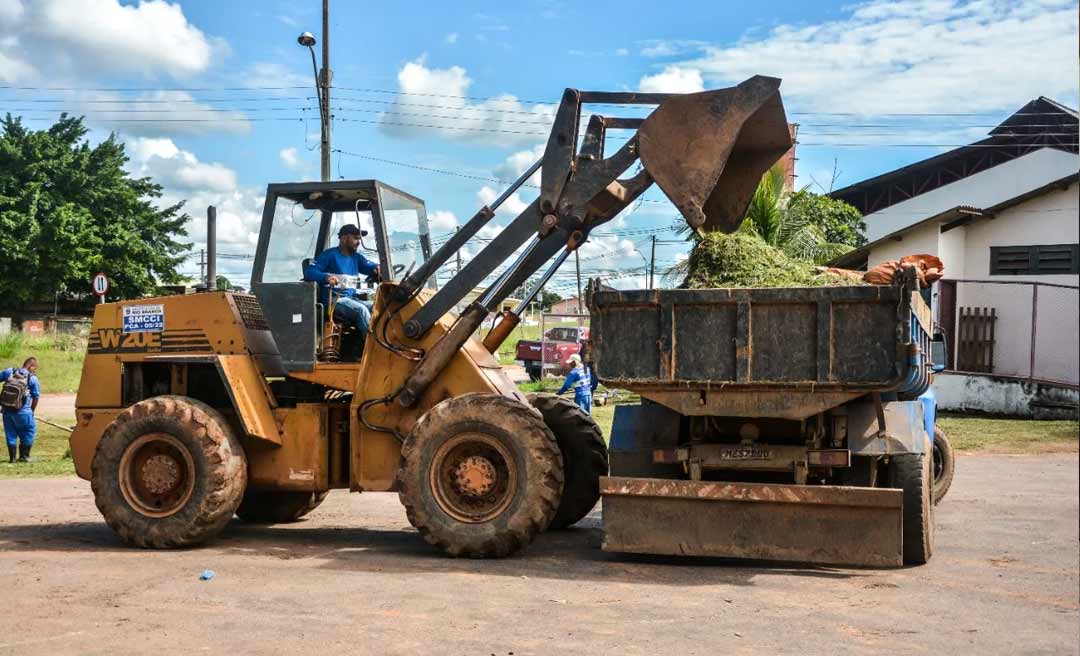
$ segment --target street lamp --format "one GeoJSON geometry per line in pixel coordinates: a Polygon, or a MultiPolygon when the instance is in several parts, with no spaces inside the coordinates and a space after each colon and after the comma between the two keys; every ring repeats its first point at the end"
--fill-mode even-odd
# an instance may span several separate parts
{"type": "Polygon", "coordinates": [[[321,179],[326,182],[330,177],[330,125],[329,89],[331,74],[328,67],[328,59],[327,36],[325,32],[327,27],[324,15],[323,67],[321,73],[317,63],[314,48],[317,42],[313,34],[305,31],[297,37],[297,43],[302,47],[306,47],[310,52],[320,113],[321,133],[321,179]]]}

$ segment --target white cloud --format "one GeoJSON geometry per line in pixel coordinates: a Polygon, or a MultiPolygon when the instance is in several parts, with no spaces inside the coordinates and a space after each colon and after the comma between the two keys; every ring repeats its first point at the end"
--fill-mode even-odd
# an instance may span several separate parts
{"type": "Polygon", "coordinates": [[[157,91],[141,94],[132,100],[111,92],[80,91],[68,94],[67,105],[77,113],[85,115],[89,124],[137,136],[156,136],[164,133],[197,135],[216,133],[247,134],[251,128],[251,123],[243,112],[218,107],[196,101],[192,95],[185,91],[157,91]]]}
{"type": "MultiPolygon", "coordinates": [[[[239,187],[235,171],[223,164],[202,162],[194,153],[179,148],[170,138],[126,138],[125,145],[130,158],[128,167],[135,175],[148,176],[163,186],[163,195],[158,204],[164,207],[185,200],[184,210],[192,217],[188,225],[188,238],[196,251],[205,245],[205,212],[208,205],[217,207],[217,236],[219,253],[250,254],[254,252],[260,226],[263,201],[262,189],[239,187]]],[[[218,269],[225,275],[231,275],[232,281],[246,286],[251,260],[226,260],[218,262],[218,269]]],[[[197,256],[184,265],[185,270],[198,270],[197,256]]]]}
{"type": "Polygon", "coordinates": [[[276,15],[277,20],[287,26],[294,27],[299,27],[299,23],[296,19],[291,16],[287,15],[276,15]]]}
{"type": "MultiPolygon", "coordinates": [[[[507,157],[504,161],[494,168],[492,172],[495,178],[509,182],[514,181],[526,171],[533,163],[542,158],[546,147],[546,143],[540,143],[527,150],[517,151],[507,157]]],[[[536,171],[526,183],[536,186],[540,186],[540,171],[536,171]]]]}
{"type": "Polygon", "coordinates": [[[643,92],[658,93],[692,93],[704,90],[704,82],[700,71],[696,69],[672,65],[666,66],[661,73],[642,77],[639,83],[639,90],[643,92]]]}
{"type": "Polygon", "coordinates": [[[21,18],[25,10],[20,0],[0,0],[0,24],[5,25],[13,23],[21,18]]]}
{"type": "MultiPolygon", "coordinates": [[[[496,216],[500,216],[511,219],[516,217],[528,207],[529,203],[523,200],[518,192],[513,192],[496,211],[496,216]]],[[[489,186],[485,185],[477,192],[477,197],[481,204],[486,205],[490,205],[499,196],[499,192],[489,186]]]]}
{"type": "Polygon", "coordinates": [[[979,111],[1013,109],[1041,94],[1075,103],[1077,96],[1077,4],[1072,0],[1044,0],[1038,3],[1015,0],[920,0],[876,1],[848,7],[842,19],[807,25],[782,24],[762,35],[748,35],[731,46],[707,46],[702,56],[680,63],[697,69],[718,86],[738,82],[754,74],[770,74],[784,78],[783,93],[789,105],[808,111],[859,112],[867,115],[902,112],[979,111]]]}
{"type": "Polygon", "coordinates": [[[447,44],[452,45],[456,44],[459,38],[459,33],[455,32],[451,32],[445,36],[444,41],[447,44]]]}
{"type": "Polygon", "coordinates": [[[640,48],[640,55],[647,57],[656,58],[678,56],[690,51],[702,48],[705,44],[704,42],[695,40],[672,40],[650,39],[636,43],[640,48]]]}
{"type": "Polygon", "coordinates": [[[141,166],[140,172],[152,176],[155,181],[169,189],[180,192],[230,192],[237,188],[237,178],[235,172],[224,164],[200,162],[193,153],[179,149],[170,138],[148,138],[136,137],[127,142],[132,155],[132,160],[141,166]]]}
{"type": "Polygon", "coordinates": [[[448,232],[453,230],[459,226],[459,222],[456,216],[453,212],[445,210],[436,210],[428,214],[429,227],[432,233],[448,232]]]}
{"type": "Polygon", "coordinates": [[[289,147],[279,151],[279,157],[284,166],[292,170],[296,170],[303,167],[297,148],[293,147],[289,147]]]}
{"type": "Polygon", "coordinates": [[[447,139],[501,146],[536,142],[546,139],[556,106],[544,104],[526,105],[512,95],[506,94],[480,101],[468,99],[471,81],[465,69],[459,66],[442,69],[427,67],[424,56],[403,65],[398,74],[398,88],[404,94],[382,116],[381,130],[391,135],[407,138],[434,134],[447,139]]]}
{"type": "Polygon", "coordinates": [[[591,260],[598,260],[597,266],[610,266],[611,262],[615,262],[617,258],[638,257],[632,241],[614,236],[599,236],[593,235],[579,248],[581,260],[583,264],[591,260]]]}
{"type": "Polygon", "coordinates": [[[139,74],[149,76],[164,74],[176,77],[188,77],[205,71],[211,66],[217,53],[228,48],[223,41],[211,39],[187,20],[180,5],[158,0],[144,0],[135,5],[121,3],[117,0],[38,0],[22,3],[10,0],[0,0],[0,24],[6,34],[19,34],[19,40],[0,46],[0,76],[8,81],[33,79],[35,68],[48,72],[54,78],[65,75],[79,76],[99,74],[139,74]],[[18,69],[18,78],[10,71],[18,69]]]}
{"type": "Polygon", "coordinates": [[[628,56],[630,51],[626,48],[617,48],[614,54],[617,56],[628,56]]]}
{"type": "MultiPolygon", "coordinates": [[[[261,87],[310,87],[310,93],[314,99],[315,92],[313,73],[309,69],[305,72],[296,70],[276,62],[257,61],[251,64],[243,73],[244,86],[261,87]]],[[[314,112],[314,118],[318,119],[318,114],[314,112]]],[[[313,102],[313,106],[318,104],[313,102]]]]}

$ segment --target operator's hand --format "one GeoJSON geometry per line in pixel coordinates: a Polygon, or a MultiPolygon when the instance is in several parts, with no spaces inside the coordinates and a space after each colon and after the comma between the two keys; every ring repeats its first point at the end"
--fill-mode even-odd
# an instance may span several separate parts
{"type": "Polygon", "coordinates": [[[336,276],[332,275],[328,275],[326,279],[326,283],[330,286],[338,286],[339,280],[336,276]]]}
{"type": "Polygon", "coordinates": [[[377,264],[373,270],[373,274],[377,282],[381,282],[382,280],[380,269],[380,268],[377,264]]]}

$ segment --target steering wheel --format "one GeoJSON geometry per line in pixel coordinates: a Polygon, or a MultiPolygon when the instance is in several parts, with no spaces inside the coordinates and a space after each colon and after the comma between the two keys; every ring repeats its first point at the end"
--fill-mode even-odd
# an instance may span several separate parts
{"type": "MultiPolygon", "coordinates": [[[[371,273],[365,279],[365,283],[378,283],[382,281],[382,277],[374,273],[371,273]]],[[[405,265],[401,264],[396,264],[391,267],[395,278],[405,269],[405,265]]]]}

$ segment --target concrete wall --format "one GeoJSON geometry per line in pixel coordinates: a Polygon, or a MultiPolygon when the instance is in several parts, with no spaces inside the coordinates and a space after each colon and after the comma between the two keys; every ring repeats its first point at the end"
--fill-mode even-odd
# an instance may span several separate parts
{"type": "MultiPolygon", "coordinates": [[[[995,218],[978,220],[966,226],[964,278],[979,279],[1023,280],[1048,283],[1077,285],[1080,279],[1079,275],[990,276],[990,246],[1003,246],[1076,243],[1080,240],[1080,196],[1078,185],[1074,183],[1065,190],[1052,191],[1000,212],[995,218]]],[[[1074,172],[1077,163],[1074,157],[1074,172]]]]}
{"type": "Polygon", "coordinates": [[[935,375],[934,386],[939,409],[944,411],[965,412],[978,412],[1029,418],[1076,418],[1080,393],[1075,389],[1022,380],[979,375],[946,374],[935,375]]]}
{"type": "MultiPolygon", "coordinates": [[[[872,248],[868,256],[868,269],[888,260],[898,259],[904,255],[926,253],[940,256],[940,229],[938,223],[932,222],[914,229],[902,235],[900,241],[886,240],[872,248]]],[[[946,260],[946,270],[951,267],[946,260]]]]}
{"type": "Polygon", "coordinates": [[[1056,149],[1043,148],[883,209],[865,216],[867,237],[871,242],[924,219],[960,205],[986,208],[1011,199],[1056,180],[1077,172],[1078,164],[1077,156],[1056,149]]]}
{"type": "MultiPolygon", "coordinates": [[[[1026,281],[1079,286],[1080,275],[990,275],[990,247],[1071,243],[1080,242],[1080,187],[1073,183],[1068,189],[1052,191],[1000,212],[993,219],[981,219],[942,234],[937,222],[915,228],[903,235],[900,241],[887,240],[871,249],[868,260],[869,267],[907,254],[926,253],[938,255],[945,263],[945,279],[1016,282],[1026,281]]],[[[988,283],[959,283],[957,289],[957,307],[994,308],[997,317],[995,328],[994,374],[1028,377],[1032,375],[1031,351],[1033,292],[1032,286],[988,283]]],[[[1077,291],[1040,286],[1035,331],[1036,339],[1034,377],[1080,384],[1080,299],[1077,291]]],[[[957,204],[979,205],[973,201],[961,201],[957,204]]]]}

